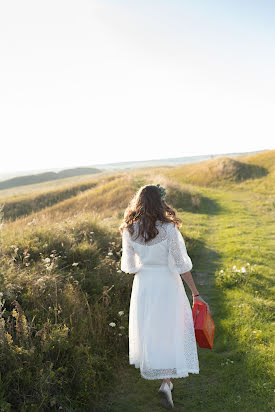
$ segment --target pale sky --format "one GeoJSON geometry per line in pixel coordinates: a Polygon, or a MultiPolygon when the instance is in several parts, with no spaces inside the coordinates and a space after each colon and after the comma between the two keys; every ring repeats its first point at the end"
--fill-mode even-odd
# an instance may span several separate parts
{"type": "Polygon", "coordinates": [[[86,166],[101,163],[194,155],[274,149],[275,77],[275,2],[271,0],[84,0],[16,0],[12,1],[0,0],[0,126],[1,152],[0,173],[37,169],[86,166]]]}

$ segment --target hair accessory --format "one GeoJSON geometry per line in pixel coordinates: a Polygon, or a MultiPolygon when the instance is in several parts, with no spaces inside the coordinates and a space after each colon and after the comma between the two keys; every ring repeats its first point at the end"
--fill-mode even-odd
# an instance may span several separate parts
{"type": "Polygon", "coordinates": [[[166,189],[159,184],[155,185],[157,186],[161,193],[161,199],[164,200],[166,195],[166,189]]]}

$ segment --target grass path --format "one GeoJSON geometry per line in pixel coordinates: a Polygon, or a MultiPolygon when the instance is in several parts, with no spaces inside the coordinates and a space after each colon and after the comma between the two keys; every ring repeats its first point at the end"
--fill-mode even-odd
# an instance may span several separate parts
{"type": "MultiPolygon", "coordinates": [[[[270,380],[271,371],[268,366],[271,358],[268,330],[270,320],[267,312],[259,319],[248,312],[244,314],[239,302],[245,302],[253,307],[253,299],[259,299],[259,296],[239,288],[229,289],[219,289],[215,283],[215,272],[222,267],[231,264],[242,265],[248,262],[257,264],[262,271],[257,288],[262,287],[262,304],[271,297],[271,290],[267,286],[271,280],[271,260],[269,253],[272,246],[268,240],[272,232],[272,214],[262,213],[261,199],[249,193],[227,192],[202,188],[200,192],[212,200],[205,207],[204,213],[182,213],[183,225],[188,236],[198,238],[202,245],[193,259],[194,267],[192,272],[196,285],[202,296],[209,304],[216,327],[214,349],[210,350],[198,348],[200,371],[199,375],[191,374],[187,378],[173,379],[174,387],[173,397],[175,406],[173,411],[242,412],[272,411],[272,390],[270,380]],[[246,337],[257,325],[257,320],[265,333],[263,340],[254,343],[246,337]]],[[[139,370],[128,364],[128,352],[123,359],[115,381],[107,388],[102,401],[97,410],[101,412],[152,412],[162,411],[157,392],[162,380],[146,380],[140,377],[139,370]]],[[[191,303],[191,292],[185,283],[184,286],[191,303]]]]}

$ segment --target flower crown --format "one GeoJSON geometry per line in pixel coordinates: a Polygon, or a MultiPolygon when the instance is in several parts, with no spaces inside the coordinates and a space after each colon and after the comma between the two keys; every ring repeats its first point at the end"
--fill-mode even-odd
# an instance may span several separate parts
{"type": "Polygon", "coordinates": [[[164,200],[166,195],[166,189],[159,184],[156,185],[160,191],[161,195],[161,199],[164,200]]]}

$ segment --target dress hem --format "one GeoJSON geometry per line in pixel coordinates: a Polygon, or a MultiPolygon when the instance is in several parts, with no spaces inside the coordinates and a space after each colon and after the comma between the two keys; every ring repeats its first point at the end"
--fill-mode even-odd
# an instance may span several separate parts
{"type": "MultiPolygon", "coordinates": [[[[176,379],[177,378],[183,378],[188,377],[190,373],[195,374],[199,374],[199,369],[189,369],[188,371],[182,372],[175,375],[176,374],[161,374],[157,376],[150,376],[150,377],[146,375],[140,370],[140,374],[142,378],[149,380],[167,379],[170,378],[176,379]]],[[[135,364],[136,363],[131,363],[129,362],[130,365],[134,365],[136,369],[137,369],[141,367],[135,364]]]]}

